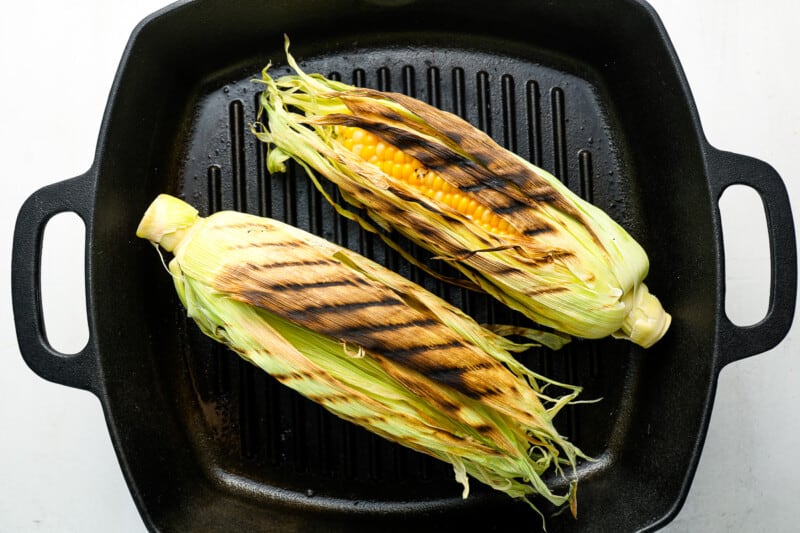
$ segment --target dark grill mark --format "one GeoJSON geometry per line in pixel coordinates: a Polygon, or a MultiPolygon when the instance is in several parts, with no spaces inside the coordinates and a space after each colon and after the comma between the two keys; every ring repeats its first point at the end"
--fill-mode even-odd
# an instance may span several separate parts
{"type": "Polygon", "coordinates": [[[479,381],[475,383],[475,379],[467,381],[466,375],[472,372],[493,369],[496,365],[490,362],[486,362],[471,366],[450,365],[432,362],[426,366],[425,360],[416,360],[410,365],[431,380],[437,383],[451,388],[473,399],[479,400],[489,397],[503,394],[503,390],[499,387],[479,381]]]}
{"type": "MultiPolygon", "coordinates": [[[[358,99],[362,96],[371,97],[381,101],[384,97],[384,93],[388,91],[388,79],[385,79],[385,87],[376,91],[369,89],[365,89],[361,90],[356,93],[356,98],[352,98],[347,94],[343,94],[341,98],[352,114],[347,116],[353,116],[365,114],[376,115],[395,122],[401,122],[406,119],[391,108],[384,105],[366,100],[358,99]]],[[[388,77],[388,69],[384,74],[388,77]]]]}
{"type": "Polygon", "coordinates": [[[315,378],[315,374],[310,372],[296,371],[292,372],[283,374],[277,373],[271,375],[281,382],[286,381],[310,380],[315,378]]]}
{"type": "Polygon", "coordinates": [[[300,243],[292,241],[263,241],[259,242],[246,242],[229,245],[231,250],[240,250],[252,248],[264,248],[275,247],[279,248],[283,247],[290,248],[294,248],[300,246],[300,243]]]}
{"type": "Polygon", "coordinates": [[[340,403],[347,403],[353,400],[350,396],[343,394],[312,394],[305,396],[314,402],[325,405],[330,405],[340,403]]]}
{"type": "Polygon", "coordinates": [[[431,345],[418,345],[403,349],[393,350],[385,355],[393,359],[405,359],[425,352],[441,350],[452,348],[462,347],[463,346],[462,342],[458,340],[454,340],[449,342],[431,345]]]}
{"type": "Polygon", "coordinates": [[[468,397],[475,400],[480,400],[489,397],[493,396],[502,395],[503,391],[497,387],[487,386],[486,388],[480,389],[476,389],[472,388],[464,387],[459,388],[459,391],[466,395],[468,397]]]}
{"type": "Polygon", "coordinates": [[[475,431],[481,434],[485,435],[490,433],[493,431],[493,427],[487,424],[483,424],[474,427],[475,431]]]}
{"type": "MultiPolygon", "coordinates": [[[[417,197],[407,193],[393,186],[388,186],[387,190],[402,200],[409,202],[413,202],[420,203],[420,201],[417,197]]],[[[403,211],[399,209],[392,212],[396,214],[403,211]]]]}
{"type": "Polygon", "coordinates": [[[391,307],[396,306],[405,307],[404,303],[398,300],[376,300],[378,301],[352,302],[337,304],[326,304],[317,306],[313,306],[300,310],[294,310],[287,313],[288,316],[295,319],[303,319],[316,314],[337,313],[345,313],[362,309],[373,307],[377,308],[382,307],[391,307]]]}
{"type": "Polygon", "coordinates": [[[500,215],[511,214],[523,209],[527,207],[526,205],[513,199],[509,199],[510,201],[509,205],[497,207],[492,209],[494,213],[500,215]]]}
{"type": "Polygon", "coordinates": [[[454,433],[446,432],[439,432],[439,434],[444,434],[449,438],[452,440],[458,441],[462,441],[466,440],[465,437],[454,433]]]}
{"type": "Polygon", "coordinates": [[[548,227],[537,227],[533,228],[528,228],[523,231],[523,235],[530,237],[545,233],[548,233],[552,231],[552,229],[548,227]]]}
{"type": "Polygon", "coordinates": [[[349,420],[357,424],[368,427],[377,422],[381,422],[385,423],[386,419],[379,415],[375,415],[371,416],[350,416],[349,420]]]}
{"type": "Polygon", "coordinates": [[[346,327],[336,330],[331,330],[326,333],[334,337],[346,336],[354,337],[376,333],[416,327],[433,327],[440,324],[436,320],[424,318],[401,323],[372,324],[352,327],[346,327]]]}
{"type": "Polygon", "coordinates": [[[483,182],[479,183],[475,183],[473,184],[460,186],[458,187],[462,192],[471,193],[479,192],[489,187],[483,182]]]}
{"type": "Polygon", "coordinates": [[[514,274],[520,271],[518,268],[505,265],[496,267],[491,270],[492,274],[496,276],[504,276],[514,274]]]}
{"type": "MultiPolygon", "coordinates": [[[[332,261],[324,259],[325,260],[298,260],[294,261],[272,262],[257,263],[249,262],[245,263],[246,269],[258,271],[287,268],[297,268],[319,266],[335,264],[332,261]]],[[[278,283],[273,286],[277,287],[281,285],[278,283]]],[[[305,285],[303,284],[287,284],[290,285],[305,285]]],[[[240,270],[245,270],[244,268],[240,270]]]]}
{"type": "MultiPolygon", "coordinates": [[[[363,128],[373,132],[403,152],[407,152],[417,148],[417,150],[431,148],[431,144],[406,131],[386,124],[364,123],[363,128]]],[[[416,157],[421,163],[426,164],[423,160],[418,157],[416,157]]]]}
{"type": "Polygon", "coordinates": [[[287,261],[268,263],[266,263],[256,266],[262,268],[281,268],[304,267],[320,266],[328,264],[331,264],[331,261],[324,259],[319,260],[303,260],[287,261]]]}
{"type": "Polygon", "coordinates": [[[459,169],[472,175],[481,175],[486,171],[477,165],[472,161],[453,151],[445,146],[439,144],[423,141],[418,142],[416,146],[408,150],[410,154],[428,168],[441,174],[446,173],[447,169],[454,167],[459,167],[459,169]]]}
{"type": "MultiPolygon", "coordinates": [[[[405,213],[405,211],[394,204],[389,203],[384,206],[382,206],[378,213],[383,213],[395,216],[401,215],[405,213]]],[[[391,188],[389,190],[394,193],[397,189],[391,188]]]]}
{"type": "Polygon", "coordinates": [[[472,178],[477,180],[471,183],[458,185],[458,188],[464,192],[478,192],[485,189],[490,188],[502,194],[507,195],[509,191],[509,183],[504,179],[481,169],[476,164],[471,166],[477,170],[470,173],[472,178]]]}
{"type": "Polygon", "coordinates": [[[285,283],[279,282],[272,286],[272,288],[279,289],[284,289],[294,291],[300,291],[312,289],[319,289],[333,287],[365,285],[367,283],[359,278],[355,278],[353,279],[327,280],[323,281],[307,282],[293,282],[285,283]]]}
{"type": "Polygon", "coordinates": [[[456,383],[462,383],[461,376],[470,370],[460,366],[451,367],[453,366],[438,366],[440,367],[426,368],[426,376],[435,381],[439,382],[456,383]]]}
{"type": "Polygon", "coordinates": [[[531,198],[534,202],[539,203],[553,204],[558,198],[558,193],[554,190],[550,191],[539,193],[532,195],[531,198]]]}
{"type": "Polygon", "coordinates": [[[549,287],[532,288],[524,292],[529,296],[536,296],[544,294],[553,294],[569,290],[565,287],[547,286],[549,287]]]}
{"type": "Polygon", "coordinates": [[[366,197],[375,199],[375,201],[379,201],[380,198],[370,189],[366,187],[356,185],[354,188],[359,195],[366,197]]]}
{"type": "Polygon", "coordinates": [[[453,414],[457,414],[461,409],[460,405],[441,399],[437,402],[437,406],[448,412],[453,414]]]}
{"type": "Polygon", "coordinates": [[[434,371],[426,371],[426,376],[430,379],[437,383],[451,387],[456,390],[465,394],[469,394],[469,386],[465,383],[463,378],[464,374],[468,372],[468,369],[461,367],[456,367],[448,368],[444,367],[434,371]]]}
{"type": "Polygon", "coordinates": [[[442,365],[425,367],[425,372],[426,376],[434,380],[444,382],[456,382],[461,383],[461,378],[464,374],[472,372],[490,369],[496,366],[494,363],[486,361],[473,366],[452,366],[442,365]]]}

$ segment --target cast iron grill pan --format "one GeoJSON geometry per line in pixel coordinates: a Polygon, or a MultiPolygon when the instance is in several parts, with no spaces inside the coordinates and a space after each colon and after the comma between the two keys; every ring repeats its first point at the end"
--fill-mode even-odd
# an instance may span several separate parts
{"type": "MultiPolygon", "coordinates": [[[[557,420],[557,428],[598,460],[579,465],[579,520],[565,514],[548,518],[548,531],[630,531],[659,527],[675,516],[685,496],[702,447],[719,370],[728,362],[769,349],[780,341],[792,322],[796,289],[796,255],[791,213],[785,189],[775,171],[761,161],[712,149],[703,137],[685,81],[658,19],[645,4],[623,1],[508,2],[488,10],[482,2],[355,1],[351,2],[201,2],[177,3],[143,22],[132,35],[111,93],[93,166],[86,174],[36,191],[21,209],[15,233],[13,295],[19,346],[30,367],[48,379],[94,392],[102,402],[122,469],[147,527],[154,530],[363,531],[536,531],[540,520],[529,508],[473,481],[470,499],[462,500],[451,468],[337,419],[207,338],[187,318],[153,249],[133,235],[143,211],[158,193],[169,192],[188,200],[205,215],[227,208],[280,219],[371,257],[447,299],[482,322],[528,323],[487,297],[442,284],[404,261],[377,239],[336,214],[297,166],[270,177],[264,166],[265,149],[248,130],[257,117],[260,69],[272,59],[274,76],[286,72],[281,45],[284,31],[292,37],[292,52],[307,72],[317,72],[360,86],[405,93],[464,117],[503,145],[553,173],[575,192],[604,209],[642,243],[652,259],[648,285],[675,317],[670,333],[649,351],[616,340],[575,341],[559,352],[533,349],[520,356],[526,364],[550,377],[585,387],[584,398],[603,400],[566,409],[557,420]],[[771,301],[766,319],[752,327],[736,327],[724,316],[724,269],[717,198],[732,182],[752,186],[764,200],[772,254],[771,301]],[[73,356],[56,353],[46,341],[37,291],[42,230],[51,216],[65,210],[77,212],[87,224],[87,302],[91,340],[85,349],[73,356]]],[[[341,202],[337,190],[324,181],[328,193],[341,202]]],[[[409,244],[417,258],[429,257],[409,244]]]]}
{"type": "MultiPolygon", "coordinates": [[[[185,355],[198,398],[213,415],[199,423],[198,435],[216,434],[214,456],[224,458],[227,470],[248,471],[267,486],[276,478],[319,499],[326,495],[337,496],[329,487],[346,480],[348,499],[370,499],[377,489],[390,500],[407,497],[407,490],[414,490],[419,497],[450,499],[459,495],[450,466],[406,450],[337,419],[239,359],[189,325],[183,327],[185,355]]],[[[613,177],[620,164],[611,155],[601,111],[587,84],[541,67],[527,70],[529,78],[516,78],[527,66],[515,60],[499,61],[485,54],[436,49],[420,51],[427,61],[408,63],[403,52],[376,49],[369,52],[348,54],[347,60],[332,56],[306,62],[304,68],[358,85],[402,92],[461,115],[492,135],[503,145],[530,155],[530,159],[557,169],[556,174],[580,194],[591,197],[596,170],[613,177]]],[[[182,166],[184,179],[178,192],[207,214],[226,208],[280,219],[373,258],[456,304],[483,323],[525,323],[485,295],[446,286],[407,263],[375,236],[361,230],[356,224],[337,215],[300,168],[292,165],[285,175],[269,175],[264,166],[265,149],[249,132],[249,125],[257,119],[259,85],[251,80],[257,73],[213,89],[199,99],[182,166]]],[[[578,342],[560,353],[527,353],[529,363],[557,379],[584,384],[591,391],[615,391],[624,387],[627,347],[614,343],[610,353],[615,353],[614,371],[604,370],[597,343],[578,342]]],[[[614,426],[607,412],[617,407],[612,397],[602,405],[567,411],[560,429],[600,454],[614,426]],[[581,419],[607,419],[607,424],[591,423],[581,432],[581,419]]],[[[326,183],[327,192],[343,204],[335,187],[326,183]]],[[[406,243],[419,258],[427,258],[426,253],[406,243]]],[[[624,183],[610,183],[610,188],[625,187],[624,183]]]]}

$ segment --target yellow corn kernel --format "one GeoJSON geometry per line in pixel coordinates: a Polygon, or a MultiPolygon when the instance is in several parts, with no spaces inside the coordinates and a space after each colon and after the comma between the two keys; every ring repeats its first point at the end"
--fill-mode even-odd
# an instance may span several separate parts
{"type": "Polygon", "coordinates": [[[441,176],[427,168],[418,161],[395,147],[381,140],[375,135],[360,128],[345,126],[336,126],[334,131],[340,143],[357,156],[375,165],[389,177],[408,184],[435,203],[452,208],[466,217],[471,219],[493,233],[506,235],[515,233],[509,223],[490,209],[482,205],[471,195],[463,192],[445,182],[441,176]]]}
{"type": "Polygon", "coordinates": [[[434,182],[436,176],[435,173],[431,172],[432,171],[427,171],[424,178],[424,183],[425,187],[430,189],[434,191],[435,193],[434,182]]]}
{"type": "Polygon", "coordinates": [[[360,157],[368,161],[375,155],[375,144],[364,144],[361,152],[360,157]]]}
{"type": "Polygon", "coordinates": [[[501,233],[508,233],[510,226],[508,222],[505,219],[499,218],[498,229],[501,233]]]}
{"type": "Polygon", "coordinates": [[[413,173],[413,166],[409,163],[403,163],[402,168],[401,174],[403,182],[408,182],[412,179],[413,173]]]}
{"type": "Polygon", "coordinates": [[[454,206],[453,204],[454,209],[460,213],[466,213],[467,207],[471,199],[465,195],[457,196],[459,195],[454,195],[454,206]],[[457,198],[457,203],[456,201],[457,198]]]}
{"type": "Polygon", "coordinates": [[[475,208],[470,215],[471,216],[473,220],[479,221],[483,219],[484,214],[485,210],[484,206],[481,205],[476,203],[475,208]]]}
{"type": "Polygon", "coordinates": [[[394,156],[397,151],[393,146],[389,145],[387,145],[381,154],[382,160],[386,161],[390,161],[394,162],[394,156]]]}
{"type": "Polygon", "coordinates": [[[347,128],[349,135],[353,138],[354,142],[359,143],[363,141],[366,131],[362,129],[358,128],[347,128]]]}

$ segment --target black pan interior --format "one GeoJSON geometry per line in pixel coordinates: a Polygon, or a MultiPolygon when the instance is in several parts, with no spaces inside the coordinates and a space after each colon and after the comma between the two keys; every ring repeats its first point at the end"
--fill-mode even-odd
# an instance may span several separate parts
{"type": "Polygon", "coordinates": [[[132,235],[147,204],[161,191],[179,195],[206,214],[223,209],[236,209],[283,220],[369,256],[440,294],[483,322],[526,322],[485,297],[441,284],[388,251],[381,241],[338,216],[297,167],[270,177],[263,164],[264,149],[248,131],[256,116],[259,72],[271,59],[274,75],[285,71],[281,34],[290,34],[293,54],[308,72],[319,72],[356,85],[406,93],[466,118],[502,144],[550,171],[625,226],[647,248],[652,264],[648,284],[675,318],[670,334],[648,352],[616,340],[576,341],[558,353],[533,349],[521,357],[532,367],[555,378],[584,386],[585,398],[602,400],[564,411],[557,426],[597,461],[580,465],[579,521],[563,515],[549,520],[548,530],[639,528],[664,519],[678,505],[704,432],[706,408],[713,387],[711,354],[716,313],[716,249],[699,133],[691,103],[662,31],[647,8],[631,2],[511,2],[490,10],[479,2],[375,2],[226,3],[204,1],[178,5],[142,25],[131,42],[111,98],[98,155],[97,195],[90,252],[95,331],[102,350],[107,416],[132,490],[148,525],[161,529],[226,529],[230,526],[324,531],[406,527],[442,529],[472,526],[501,531],[509,524],[537,529],[540,519],[527,508],[473,482],[472,496],[464,502],[449,467],[373,436],[324,412],[205,337],[184,316],[168,277],[152,248],[132,235]]]}

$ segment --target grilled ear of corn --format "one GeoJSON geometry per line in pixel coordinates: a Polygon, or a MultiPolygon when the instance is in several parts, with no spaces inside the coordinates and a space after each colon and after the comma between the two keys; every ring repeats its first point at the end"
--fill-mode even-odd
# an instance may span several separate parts
{"type": "Polygon", "coordinates": [[[393,441],[452,464],[467,498],[469,476],[535,506],[529,498],[539,493],[554,505],[575,504],[575,480],[563,494],[554,493],[541,478],[548,472],[564,473],[564,465],[574,468],[583,453],[557,432],[551,419],[578,395],[580,388],[555,382],[524,367],[508,353],[527,348],[486,330],[456,308],[404,278],[355,253],[281,222],[236,212],[218,212],[204,219],[188,204],[172,196],[160,195],[144,214],[136,234],[174,254],[168,267],[181,302],[201,330],[288,386],[342,418],[393,441]]]}
{"type": "MultiPolygon", "coordinates": [[[[302,71],[288,52],[288,38],[286,52],[289,64],[298,73],[273,79],[265,68],[262,75],[261,122],[253,124],[253,133],[270,146],[267,163],[271,172],[283,170],[290,157],[304,167],[320,190],[317,174],[335,183],[349,203],[365,210],[378,226],[394,229],[454,266],[484,291],[537,322],[568,334],[586,338],[618,337],[648,348],[665,334],[672,319],[643,282],[649,270],[648,257],[639,244],[604,212],[578,197],[555,177],[496,144],[490,137],[458,117],[401,94],[362,89],[302,71]]],[[[350,212],[367,230],[376,228],[350,212]]]]}

